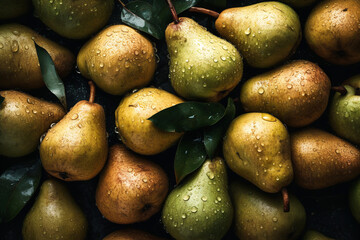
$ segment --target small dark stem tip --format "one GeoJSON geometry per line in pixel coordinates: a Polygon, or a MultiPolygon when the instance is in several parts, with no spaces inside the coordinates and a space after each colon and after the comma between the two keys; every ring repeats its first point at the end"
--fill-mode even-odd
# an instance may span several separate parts
{"type": "Polygon", "coordinates": [[[172,0],[167,0],[167,2],[170,8],[171,13],[173,17],[175,24],[178,24],[180,22],[174,6],[171,1],[172,0]]]}
{"type": "Polygon", "coordinates": [[[94,102],[95,96],[95,86],[93,82],[91,81],[88,82],[88,83],[90,87],[90,91],[89,102],[92,103],[94,102]]]}
{"type": "Polygon", "coordinates": [[[206,14],[217,19],[218,18],[220,14],[218,12],[204,8],[196,7],[192,7],[188,10],[191,12],[201,13],[206,14]]]}
{"type": "Polygon", "coordinates": [[[334,91],[338,92],[342,95],[346,95],[347,93],[347,91],[345,87],[343,86],[333,86],[331,89],[334,91]]]}
{"type": "Polygon", "coordinates": [[[283,208],[284,212],[289,212],[290,208],[289,196],[288,193],[287,188],[282,188],[281,193],[282,193],[283,203],[283,208]]]}

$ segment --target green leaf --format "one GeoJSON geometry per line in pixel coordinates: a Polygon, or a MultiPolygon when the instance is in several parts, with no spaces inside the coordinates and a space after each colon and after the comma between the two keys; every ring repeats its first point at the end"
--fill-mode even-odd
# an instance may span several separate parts
{"type": "Polygon", "coordinates": [[[51,57],[47,51],[43,48],[38,45],[34,41],[35,45],[37,54],[40,65],[40,67],[45,84],[50,91],[58,98],[66,110],[67,108],[66,97],[65,92],[65,88],[63,83],[61,79],[58,75],[56,71],[55,66],[51,57]]]}
{"type": "Polygon", "coordinates": [[[11,167],[4,171],[0,176],[0,223],[9,221],[13,219],[21,210],[32,196],[36,190],[39,184],[41,176],[41,163],[39,158],[35,161],[22,163],[11,167]]]}
{"type": "Polygon", "coordinates": [[[210,8],[215,7],[213,8],[218,8],[222,9],[226,8],[227,2],[226,0],[216,0],[218,1],[210,0],[202,0],[199,5],[205,7],[210,8]]]}
{"type": "MultiPolygon", "coordinates": [[[[121,20],[126,24],[134,28],[149,34],[158,39],[163,38],[167,25],[173,21],[169,6],[165,0],[137,0],[130,2],[123,7],[121,14],[121,20]]],[[[184,11],[197,4],[201,0],[173,0],[172,2],[178,14],[184,11]]]]}
{"type": "Polygon", "coordinates": [[[204,131],[204,145],[207,153],[210,158],[213,158],[216,150],[218,147],[229,125],[234,118],[235,116],[236,109],[233,100],[230,98],[228,98],[228,101],[224,116],[221,120],[214,125],[210,127],[205,128],[204,131]]]}
{"type": "Polygon", "coordinates": [[[175,157],[174,166],[176,179],[177,183],[178,183],[188,175],[200,167],[206,159],[206,151],[203,142],[201,138],[202,132],[196,131],[194,132],[189,132],[184,134],[179,143],[177,149],[175,157]]]}
{"type": "Polygon", "coordinates": [[[3,102],[5,98],[0,95],[0,104],[2,104],[2,102],[3,102]]]}
{"type": "Polygon", "coordinates": [[[214,124],[222,118],[225,110],[223,106],[219,103],[213,103],[191,102],[184,102],[163,110],[157,113],[148,119],[154,123],[156,127],[168,132],[181,132],[195,130],[203,127],[210,126],[214,124]]]}

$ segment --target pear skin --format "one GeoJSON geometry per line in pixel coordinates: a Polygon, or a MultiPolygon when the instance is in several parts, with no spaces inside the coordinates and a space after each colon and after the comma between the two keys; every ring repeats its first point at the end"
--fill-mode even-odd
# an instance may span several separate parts
{"type": "Polygon", "coordinates": [[[283,207],[283,199],[280,193],[275,194],[265,193],[247,182],[238,180],[230,184],[230,192],[234,207],[234,231],[239,239],[254,240],[297,240],[305,226],[306,218],[305,209],[299,200],[293,195],[289,194],[289,199],[291,207],[289,212],[284,212],[283,207]]]}
{"type": "Polygon", "coordinates": [[[80,51],[77,58],[77,65],[82,75],[94,81],[99,88],[110,94],[117,95],[122,95],[132,89],[144,87],[152,80],[156,66],[156,62],[154,48],[151,42],[134,29],[125,25],[114,25],[103,30],[83,46],[80,51]]]}
{"type": "Polygon", "coordinates": [[[65,117],[49,130],[40,145],[40,156],[44,169],[53,176],[66,181],[81,181],[88,180],[96,176],[101,170],[105,164],[107,158],[108,148],[104,109],[101,105],[94,103],[93,99],[89,101],[83,100],[77,103],[65,116],[65,117]]]}
{"type": "Polygon", "coordinates": [[[183,133],[169,132],[163,131],[156,127],[148,118],[164,109],[183,102],[183,100],[172,94],[164,90],[148,87],[150,88],[144,88],[134,93],[129,94],[123,98],[115,112],[115,121],[119,136],[120,136],[123,143],[129,148],[135,152],[145,155],[154,155],[166,150],[179,140],[183,133]]]}
{"type": "Polygon", "coordinates": [[[328,77],[319,66],[311,62],[303,60],[297,60],[254,77],[246,81],[243,86],[240,93],[240,100],[243,107],[246,112],[266,112],[271,114],[278,118],[285,124],[292,127],[300,127],[308,125],[318,119],[323,113],[327,106],[331,87],[331,83],[328,77]]]}
{"type": "Polygon", "coordinates": [[[72,197],[64,184],[54,179],[48,179],[42,185],[39,194],[33,206],[27,214],[24,220],[22,230],[22,235],[24,240],[42,240],[55,239],[78,240],[82,240],[86,239],[87,228],[88,224],[84,214],[72,197]]]}
{"type": "Polygon", "coordinates": [[[17,88],[26,90],[29,89],[36,89],[45,86],[42,76],[36,51],[34,41],[40,46],[44,48],[50,55],[54,63],[57,72],[61,78],[67,76],[71,71],[75,61],[74,55],[67,49],[52,41],[41,36],[29,28],[19,24],[4,24],[0,26],[0,62],[3,62],[0,66],[0,73],[1,77],[0,82],[0,89],[13,89],[17,88]]]}
{"type": "Polygon", "coordinates": [[[36,150],[40,140],[41,135],[49,129],[51,124],[59,121],[65,114],[64,109],[59,105],[42,100],[21,92],[9,90],[10,91],[0,91],[0,95],[5,98],[2,104],[0,104],[0,154],[9,157],[19,157],[24,156],[36,150]]]}
{"type": "Polygon", "coordinates": [[[315,53],[330,63],[340,65],[347,65],[360,62],[360,29],[358,25],[360,21],[360,1],[356,0],[325,0],[318,3],[313,9],[309,15],[304,28],[304,34],[308,44],[315,53]]]}
{"type": "Polygon", "coordinates": [[[291,144],[292,160],[293,164],[295,181],[300,187],[308,189],[320,189],[332,186],[336,184],[348,181],[360,175],[360,151],[348,142],[336,136],[319,129],[311,128],[307,128],[291,134],[291,144]]]}
{"type": "Polygon", "coordinates": [[[221,12],[215,23],[215,26],[220,35],[235,45],[250,66],[260,68],[267,68],[275,65],[287,59],[296,49],[302,38],[300,21],[296,12],[292,8],[282,3],[273,1],[271,2],[264,2],[242,7],[232,8],[227,9],[221,12]]]}
{"type": "Polygon", "coordinates": [[[233,217],[233,208],[228,191],[226,164],[221,158],[215,158],[212,160],[206,160],[202,166],[195,172],[184,179],[168,196],[164,205],[162,215],[162,221],[167,232],[173,237],[178,240],[186,240],[190,239],[205,240],[220,240],[227,232],[231,225],[233,217]]]}
{"type": "Polygon", "coordinates": [[[109,151],[109,157],[108,162],[101,174],[96,191],[96,205],[104,217],[110,221],[119,224],[129,224],[144,221],[148,219],[160,210],[168,192],[168,177],[160,166],[135,154],[123,146],[118,144],[111,147],[109,151]]]}
{"type": "Polygon", "coordinates": [[[223,153],[227,164],[231,170],[254,184],[265,192],[273,193],[278,192],[284,187],[290,184],[293,179],[293,172],[291,160],[290,143],[290,137],[287,130],[280,120],[269,114],[265,113],[247,113],[240,116],[233,120],[228,129],[224,138],[223,145],[223,153]]]}
{"type": "Polygon", "coordinates": [[[111,15],[114,5],[114,0],[59,0],[52,1],[44,0],[33,0],[34,10],[37,17],[50,28],[61,36],[72,39],[81,39],[86,38],[97,31],[105,25],[111,15]]]}
{"type": "Polygon", "coordinates": [[[313,230],[309,230],[307,231],[306,231],[304,235],[301,239],[302,240],[335,240],[334,238],[330,238],[326,236],[319,232],[313,230]]]}
{"type": "Polygon", "coordinates": [[[225,40],[214,35],[209,32],[190,18],[180,17],[178,23],[172,23],[167,26],[165,33],[165,37],[170,57],[170,65],[169,67],[171,84],[177,93],[181,96],[187,99],[216,102],[228,95],[236,86],[241,81],[243,70],[243,64],[241,56],[234,46],[225,40]]]}

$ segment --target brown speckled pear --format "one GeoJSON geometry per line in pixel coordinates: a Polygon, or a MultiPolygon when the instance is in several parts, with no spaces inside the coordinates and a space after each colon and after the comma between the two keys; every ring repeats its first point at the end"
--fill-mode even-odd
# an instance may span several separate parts
{"type": "Polygon", "coordinates": [[[3,64],[0,64],[0,89],[13,89],[17,88],[22,89],[35,89],[45,86],[42,76],[36,51],[34,41],[40,46],[47,50],[51,57],[55,65],[56,70],[60,77],[64,77],[68,75],[72,69],[75,61],[75,57],[70,51],[56,43],[39,35],[28,27],[18,24],[4,24],[0,26],[0,62],[3,64]]]}
{"type": "Polygon", "coordinates": [[[254,77],[245,82],[240,93],[240,100],[243,107],[246,112],[266,112],[271,114],[278,118],[285,124],[292,127],[299,127],[307,125],[318,119],[326,109],[330,93],[331,83],[328,77],[319,66],[311,62],[303,60],[298,60],[289,63],[270,71],[254,77]]]}
{"type": "Polygon", "coordinates": [[[254,184],[265,192],[274,193],[278,192],[284,187],[290,184],[293,179],[293,170],[291,161],[290,142],[290,137],[287,130],[280,120],[267,113],[246,113],[233,120],[228,129],[223,142],[223,153],[227,164],[231,170],[254,184]]]}
{"type": "Polygon", "coordinates": [[[304,32],[307,42],[313,51],[318,55],[333,64],[344,65],[354,64],[360,62],[360,30],[359,26],[360,20],[360,0],[324,0],[314,7],[306,22],[304,32]]]}
{"type": "Polygon", "coordinates": [[[27,214],[24,220],[22,230],[22,235],[24,240],[47,240],[52,239],[81,240],[85,240],[86,238],[88,224],[85,215],[70,194],[65,184],[53,179],[48,179],[42,185],[39,194],[33,206],[27,214]]]}
{"type": "Polygon", "coordinates": [[[137,229],[121,229],[123,230],[118,230],[107,235],[103,240],[166,240],[163,238],[161,238],[141,230],[137,229]]]}
{"type": "Polygon", "coordinates": [[[250,66],[260,68],[268,68],[282,62],[295,52],[302,38],[300,21],[296,12],[291,8],[285,4],[273,1],[263,2],[246,6],[227,9],[221,12],[215,23],[215,26],[220,35],[235,45],[250,66]]]}
{"type": "Polygon", "coordinates": [[[65,115],[65,111],[60,105],[48,102],[18,91],[8,90],[10,91],[0,91],[0,95],[6,99],[0,104],[0,154],[9,157],[20,157],[28,154],[36,150],[36,149],[39,144],[41,135],[49,129],[51,124],[57,122],[65,115]]]}
{"type": "Polygon", "coordinates": [[[291,134],[291,147],[295,181],[300,186],[307,189],[320,189],[332,186],[336,184],[348,181],[355,178],[360,175],[360,152],[357,148],[346,141],[336,136],[319,129],[311,128],[307,128],[291,134]]]}
{"type": "Polygon", "coordinates": [[[164,90],[153,88],[145,88],[128,95],[123,98],[115,112],[115,123],[122,141],[130,149],[140,154],[147,155],[154,155],[166,150],[179,140],[183,133],[169,132],[163,131],[156,127],[148,118],[162,110],[183,102],[180,98],[164,90]]]}
{"type": "Polygon", "coordinates": [[[135,88],[140,88],[145,86],[152,80],[156,66],[156,62],[154,48],[151,42],[134,29],[125,25],[114,25],[103,30],[83,46],[80,51],[77,58],[77,64],[81,74],[85,77],[93,80],[97,86],[106,92],[115,95],[121,95],[135,88]]]}
{"type": "Polygon", "coordinates": [[[168,190],[168,180],[167,176],[161,167],[155,163],[135,154],[129,150],[123,145],[118,144],[111,147],[109,151],[109,157],[108,162],[101,174],[96,191],[96,205],[105,218],[112,222],[120,224],[129,224],[144,221],[148,219],[160,210],[167,194],[168,190]]]}
{"type": "Polygon", "coordinates": [[[40,145],[40,156],[44,169],[53,176],[66,181],[79,181],[88,180],[96,176],[101,170],[106,162],[108,149],[104,110],[101,105],[94,103],[95,87],[90,81],[90,101],[83,100],[77,103],[66,115],[62,120],[49,130],[40,145]]]}

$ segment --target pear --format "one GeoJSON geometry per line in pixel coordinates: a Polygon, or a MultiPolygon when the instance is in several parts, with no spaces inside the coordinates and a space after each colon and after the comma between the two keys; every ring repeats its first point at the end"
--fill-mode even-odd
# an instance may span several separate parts
{"type": "Polygon", "coordinates": [[[103,90],[108,93],[115,95],[121,95],[130,90],[143,87],[150,82],[154,74],[156,66],[156,62],[154,48],[150,41],[132,28],[125,25],[114,25],[103,30],[83,46],[80,51],[77,58],[77,64],[81,74],[87,78],[91,79],[103,90]]]}
{"type": "Polygon", "coordinates": [[[82,100],[75,105],[65,116],[61,121],[48,131],[40,145],[39,151],[43,167],[50,175],[66,181],[78,181],[89,180],[98,174],[101,170],[106,162],[108,149],[104,110],[101,105],[94,103],[95,91],[95,87],[90,81],[90,97],[89,101],[82,100]]]}
{"type": "Polygon", "coordinates": [[[173,237],[178,240],[192,239],[201,240],[208,240],[221,239],[227,232],[231,225],[233,216],[233,208],[228,191],[226,167],[224,161],[220,158],[215,158],[212,160],[206,160],[202,166],[198,170],[188,177],[169,194],[164,205],[162,215],[162,221],[166,230],[173,237]]]}
{"type": "Polygon", "coordinates": [[[6,99],[0,104],[0,154],[9,157],[19,157],[24,156],[36,150],[37,146],[38,146],[41,135],[49,129],[51,124],[57,122],[65,115],[65,111],[60,105],[48,102],[18,91],[8,90],[10,91],[0,91],[0,95],[6,99]]]}
{"type": "Polygon", "coordinates": [[[304,32],[307,42],[313,51],[318,55],[333,64],[346,65],[352,64],[360,62],[360,29],[358,25],[360,21],[360,1],[356,0],[323,0],[311,12],[306,22],[304,32]]]}
{"type": "Polygon", "coordinates": [[[130,94],[124,97],[115,111],[115,121],[118,132],[122,142],[129,148],[135,152],[145,155],[154,155],[166,150],[179,140],[183,133],[169,132],[163,131],[156,127],[148,118],[157,113],[167,108],[183,102],[184,101],[174,95],[163,90],[149,87],[130,94]]]}
{"type": "Polygon", "coordinates": [[[330,238],[328,237],[319,232],[312,230],[308,230],[308,232],[307,230],[302,238],[302,240],[334,240],[336,239],[330,238]]]}
{"type": "Polygon", "coordinates": [[[360,175],[360,151],[348,142],[322,130],[313,128],[307,128],[291,134],[291,149],[295,181],[300,187],[308,189],[319,189],[328,187],[339,183],[348,181],[360,175]]]}
{"type": "Polygon", "coordinates": [[[251,182],[264,191],[272,193],[278,192],[284,187],[290,184],[293,179],[293,172],[291,160],[290,143],[290,137],[287,130],[280,120],[269,114],[265,113],[246,113],[238,117],[232,121],[225,135],[223,143],[223,151],[224,157],[229,168],[239,175],[251,182]]]}
{"type": "Polygon", "coordinates": [[[111,147],[109,153],[109,158],[108,163],[102,172],[99,181],[96,191],[96,205],[105,218],[112,222],[120,224],[129,224],[144,221],[148,219],[160,210],[168,192],[168,177],[160,166],[135,154],[121,145],[118,144],[111,147]]]}
{"type": "Polygon", "coordinates": [[[302,8],[310,6],[316,2],[320,1],[318,0],[281,0],[281,2],[283,2],[295,8],[302,8]]]}
{"type": "Polygon", "coordinates": [[[329,121],[330,125],[337,135],[350,141],[360,146],[360,80],[360,75],[357,75],[342,83],[347,92],[344,95],[338,92],[334,94],[331,104],[329,108],[329,121]]]}
{"type": "Polygon", "coordinates": [[[54,0],[50,1],[46,0],[32,0],[36,16],[44,23],[54,31],[64,37],[72,39],[81,39],[89,37],[92,34],[96,32],[104,26],[108,20],[112,12],[114,5],[114,0],[54,0]]]}
{"type": "Polygon", "coordinates": [[[191,99],[205,101],[218,101],[229,94],[241,80],[243,71],[243,66],[242,57],[233,45],[207,31],[200,25],[191,19],[182,16],[177,24],[174,22],[168,25],[165,32],[165,37],[170,57],[170,61],[169,74],[172,86],[179,95],[187,99],[191,99]]]}
{"type": "Polygon", "coordinates": [[[145,232],[141,230],[135,229],[121,229],[123,230],[118,230],[106,236],[103,240],[166,240],[163,238],[161,238],[153,235],[149,233],[145,232]]]}
{"type": "Polygon", "coordinates": [[[275,65],[287,59],[296,49],[302,38],[300,21],[298,16],[294,10],[288,6],[282,3],[273,1],[274,2],[264,2],[242,7],[232,8],[227,9],[221,12],[215,23],[215,26],[220,35],[235,45],[250,66],[258,68],[267,68],[275,65]]]}
{"type": "Polygon", "coordinates": [[[0,62],[3,62],[0,66],[0,89],[13,89],[17,88],[22,89],[35,89],[45,86],[42,76],[36,51],[34,41],[40,46],[47,50],[53,61],[58,74],[62,78],[69,74],[74,64],[74,55],[67,49],[41,36],[29,28],[25,26],[17,24],[4,24],[0,26],[0,62]]]}
{"type": "Polygon", "coordinates": [[[52,179],[48,179],[42,185],[39,194],[33,206],[27,214],[24,220],[22,230],[22,235],[24,240],[42,240],[55,239],[78,240],[82,240],[86,238],[87,228],[88,224],[84,214],[72,197],[64,184],[52,179]]]}
{"type": "Polygon", "coordinates": [[[353,182],[349,189],[349,206],[352,214],[359,224],[360,222],[360,178],[359,178],[353,182]]]}
{"type": "Polygon", "coordinates": [[[32,6],[31,0],[0,0],[0,7],[1,5],[0,12],[0,19],[9,19],[18,17],[26,13],[31,9],[31,4],[32,6]]]}
{"type": "Polygon", "coordinates": [[[271,114],[278,118],[285,124],[292,127],[300,127],[308,125],[318,119],[326,109],[330,93],[331,83],[328,77],[319,66],[311,62],[303,60],[297,60],[277,68],[254,77],[245,82],[240,93],[240,100],[245,111],[248,112],[266,112],[271,114]]]}
{"type": "Polygon", "coordinates": [[[254,240],[297,240],[305,226],[306,216],[305,209],[299,200],[293,195],[289,194],[289,199],[291,207],[289,212],[283,212],[283,199],[280,193],[274,194],[266,193],[262,191],[250,184],[242,181],[231,182],[230,188],[230,192],[235,209],[234,214],[234,229],[235,233],[239,239],[254,240]]]}

